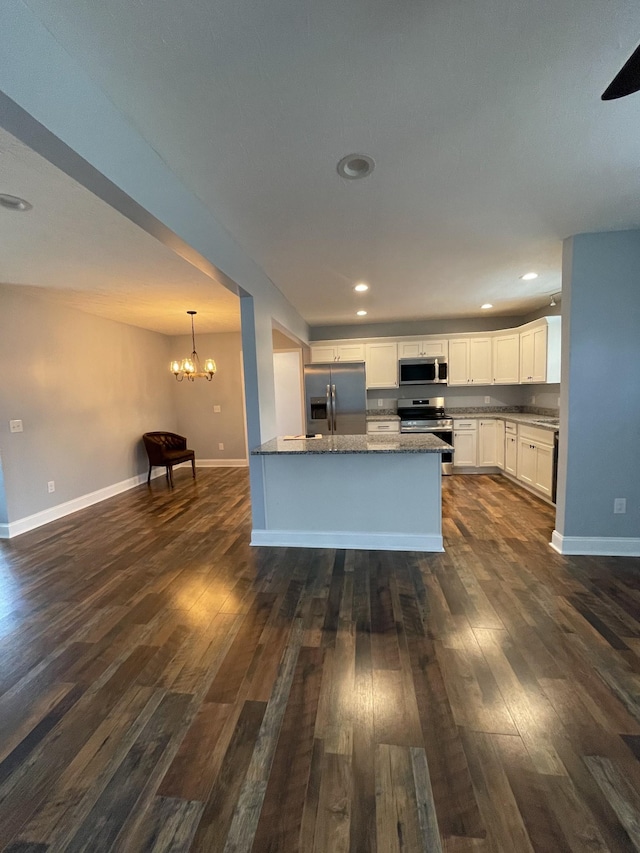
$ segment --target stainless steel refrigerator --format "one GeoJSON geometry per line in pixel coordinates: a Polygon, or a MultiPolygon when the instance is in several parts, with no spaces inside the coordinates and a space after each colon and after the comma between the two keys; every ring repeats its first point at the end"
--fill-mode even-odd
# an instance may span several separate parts
{"type": "Polygon", "coordinates": [[[307,434],[366,434],[366,394],[365,367],[363,362],[343,363],[334,362],[305,365],[304,374],[307,434]]]}

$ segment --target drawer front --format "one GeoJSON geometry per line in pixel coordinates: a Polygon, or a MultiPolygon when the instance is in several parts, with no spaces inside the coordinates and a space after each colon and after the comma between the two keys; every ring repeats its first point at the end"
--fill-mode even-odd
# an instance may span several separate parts
{"type": "Polygon", "coordinates": [[[519,437],[536,444],[553,446],[553,431],[534,427],[527,425],[520,425],[519,430],[519,437]]]}
{"type": "Polygon", "coordinates": [[[400,433],[400,424],[396,421],[374,421],[367,423],[367,432],[372,433],[382,433],[387,432],[400,433]]]}
{"type": "Polygon", "coordinates": [[[454,420],[453,425],[454,430],[477,430],[477,420],[464,420],[454,420]]]}
{"type": "Polygon", "coordinates": [[[514,422],[506,422],[505,425],[505,431],[507,434],[516,435],[517,433],[517,424],[514,422]]]}

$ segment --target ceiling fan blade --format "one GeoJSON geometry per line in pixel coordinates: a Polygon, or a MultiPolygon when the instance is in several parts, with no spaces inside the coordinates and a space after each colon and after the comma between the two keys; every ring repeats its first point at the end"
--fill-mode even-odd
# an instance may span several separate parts
{"type": "Polygon", "coordinates": [[[603,100],[612,100],[624,97],[640,90],[640,44],[600,98],[603,100]]]}

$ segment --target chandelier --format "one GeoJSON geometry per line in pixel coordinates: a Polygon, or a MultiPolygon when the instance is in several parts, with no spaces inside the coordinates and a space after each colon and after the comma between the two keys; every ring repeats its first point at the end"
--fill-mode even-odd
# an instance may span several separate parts
{"type": "Polygon", "coordinates": [[[216,365],[214,360],[210,358],[204,360],[204,368],[201,364],[195,345],[194,317],[198,312],[191,310],[186,312],[191,317],[192,339],[192,352],[190,357],[186,357],[180,362],[176,360],[172,361],[170,365],[170,369],[177,381],[183,381],[185,377],[188,381],[193,381],[197,378],[205,378],[210,382],[216,372],[216,365]]]}

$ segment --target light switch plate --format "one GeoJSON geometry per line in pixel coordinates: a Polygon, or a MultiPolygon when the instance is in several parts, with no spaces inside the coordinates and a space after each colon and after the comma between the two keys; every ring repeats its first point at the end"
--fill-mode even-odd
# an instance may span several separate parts
{"type": "Polygon", "coordinates": [[[626,514],[626,498],[615,498],[614,501],[614,514],[626,514]]]}
{"type": "Polygon", "coordinates": [[[23,432],[23,422],[19,418],[15,420],[9,420],[10,430],[11,433],[19,433],[23,432]]]}
{"type": "Polygon", "coordinates": [[[214,405],[213,409],[214,413],[220,413],[221,411],[221,406],[219,405],[214,405]]]}

